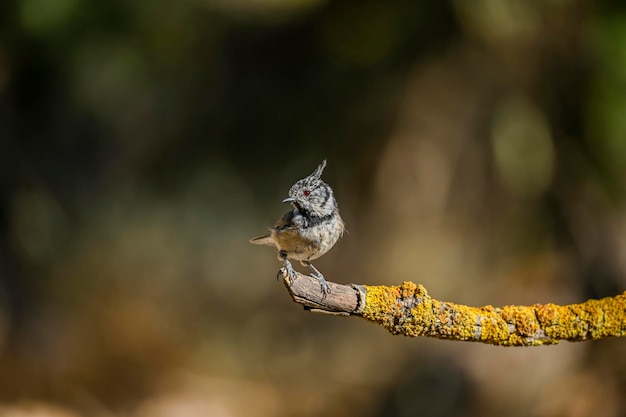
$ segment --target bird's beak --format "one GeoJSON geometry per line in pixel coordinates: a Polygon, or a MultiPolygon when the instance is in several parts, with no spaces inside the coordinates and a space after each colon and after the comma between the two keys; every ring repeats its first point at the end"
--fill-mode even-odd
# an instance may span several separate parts
{"type": "Polygon", "coordinates": [[[291,197],[289,197],[285,199],[281,202],[286,203],[293,203],[295,200],[295,198],[291,197]]]}

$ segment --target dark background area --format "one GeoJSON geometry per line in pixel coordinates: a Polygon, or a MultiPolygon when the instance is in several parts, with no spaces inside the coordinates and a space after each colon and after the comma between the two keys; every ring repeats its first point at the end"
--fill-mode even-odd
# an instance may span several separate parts
{"type": "Polygon", "coordinates": [[[620,416],[626,413],[626,345],[619,339],[525,349],[396,337],[362,320],[312,315],[293,303],[274,277],[280,265],[271,249],[248,244],[288,208],[280,203],[291,185],[328,158],[324,179],[334,187],[349,233],[315,265],[333,282],[394,285],[408,279],[424,284],[434,298],[472,305],[571,303],[622,293],[626,286],[626,9],[621,2],[498,0],[416,1],[244,0],[150,1],[4,0],[0,5],[0,414],[10,416],[407,416],[620,416]]]}

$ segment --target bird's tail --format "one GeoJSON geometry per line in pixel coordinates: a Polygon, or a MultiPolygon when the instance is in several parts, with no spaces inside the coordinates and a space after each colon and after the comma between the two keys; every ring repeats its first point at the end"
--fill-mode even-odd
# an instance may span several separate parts
{"type": "Polygon", "coordinates": [[[263,235],[265,236],[261,236],[250,239],[249,242],[255,244],[262,245],[275,246],[274,242],[270,235],[263,235]]]}

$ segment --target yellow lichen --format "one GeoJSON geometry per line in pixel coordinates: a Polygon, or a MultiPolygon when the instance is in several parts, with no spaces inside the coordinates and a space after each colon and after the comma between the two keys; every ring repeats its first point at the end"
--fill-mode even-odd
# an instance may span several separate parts
{"type": "Polygon", "coordinates": [[[532,306],[506,306],[498,309],[491,306],[471,307],[432,299],[423,286],[405,281],[401,286],[366,286],[367,295],[363,315],[366,319],[379,323],[393,333],[411,336],[427,336],[460,340],[470,340],[506,346],[533,346],[558,343],[561,339],[573,341],[610,336],[622,336],[626,334],[626,292],[618,296],[599,300],[590,300],[584,303],[566,306],[559,306],[552,304],[539,304],[532,306]]]}
{"type": "Polygon", "coordinates": [[[362,314],[367,319],[378,322],[384,323],[397,307],[396,306],[400,294],[398,287],[388,286],[366,286],[366,300],[364,310],[362,314]]]}

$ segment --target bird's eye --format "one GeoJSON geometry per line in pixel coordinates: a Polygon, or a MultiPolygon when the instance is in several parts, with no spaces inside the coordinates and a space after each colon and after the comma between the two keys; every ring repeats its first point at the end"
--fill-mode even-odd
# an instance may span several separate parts
{"type": "Polygon", "coordinates": [[[310,191],[308,190],[304,190],[303,193],[304,196],[307,197],[310,195],[310,191]]]}

